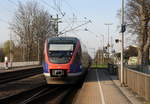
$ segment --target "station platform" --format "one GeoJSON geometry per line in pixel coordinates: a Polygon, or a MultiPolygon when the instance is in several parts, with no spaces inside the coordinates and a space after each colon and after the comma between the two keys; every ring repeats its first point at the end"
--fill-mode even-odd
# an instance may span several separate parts
{"type": "Polygon", "coordinates": [[[7,69],[4,68],[0,69],[0,74],[5,73],[18,71],[25,70],[33,68],[41,68],[43,66],[39,65],[29,65],[31,66],[26,66],[14,67],[7,69]]]}
{"type": "Polygon", "coordinates": [[[107,69],[93,69],[89,70],[88,74],[83,85],[83,86],[77,95],[74,101],[74,104],[132,104],[131,102],[121,91],[115,84],[111,79],[109,75],[106,70],[107,69]]]}

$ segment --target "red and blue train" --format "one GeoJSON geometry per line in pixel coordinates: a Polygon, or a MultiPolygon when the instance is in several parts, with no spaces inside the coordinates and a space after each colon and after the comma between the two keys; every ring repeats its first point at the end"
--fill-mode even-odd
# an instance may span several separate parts
{"type": "Polygon", "coordinates": [[[82,44],[81,44],[80,40],[74,37],[51,37],[46,40],[44,48],[44,62],[43,67],[44,71],[44,75],[46,79],[47,84],[72,84],[79,80],[84,76],[87,71],[87,69],[90,65],[91,61],[91,59],[87,51],[85,46],[82,44]]]}

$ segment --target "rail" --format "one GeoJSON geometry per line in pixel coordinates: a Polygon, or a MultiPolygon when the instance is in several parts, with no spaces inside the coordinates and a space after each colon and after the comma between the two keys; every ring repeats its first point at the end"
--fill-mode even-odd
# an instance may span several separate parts
{"type": "MultiPolygon", "coordinates": [[[[132,91],[137,93],[139,95],[143,97],[147,100],[150,101],[150,74],[146,74],[135,70],[130,69],[126,67],[124,69],[124,84],[130,88],[131,90],[132,88],[132,91]]],[[[118,75],[120,81],[120,68],[118,68],[118,75]]]]}

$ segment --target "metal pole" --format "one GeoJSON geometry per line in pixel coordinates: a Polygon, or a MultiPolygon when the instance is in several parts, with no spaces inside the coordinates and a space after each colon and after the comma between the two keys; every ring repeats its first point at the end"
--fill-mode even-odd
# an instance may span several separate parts
{"type": "Polygon", "coordinates": [[[22,60],[24,63],[24,41],[23,39],[22,48],[22,60]]]}
{"type": "Polygon", "coordinates": [[[108,61],[109,59],[109,45],[110,47],[109,42],[109,26],[113,24],[111,23],[107,24],[104,25],[108,26],[108,44],[107,48],[108,52],[108,61]]]}
{"type": "Polygon", "coordinates": [[[10,32],[10,69],[12,66],[12,34],[10,32]]]}
{"type": "Polygon", "coordinates": [[[113,37],[111,35],[111,44],[110,42],[111,46],[110,44],[111,50],[112,52],[113,46],[113,37]]]}
{"type": "Polygon", "coordinates": [[[39,48],[40,42],[38,37],[38,61],[40,61],[40,48],[39,50],[40,46],[39,48]]]}
{"type": "MultiPolygon", "coordinates": [[[[109,23],[108,25],[108,46],[109,44],[109,23]]],[[[108,47],[108,51],[109,53],[109,49],[108,47]]]]}
{"type": "Polygon", "coordinates": [[[103,39],[103,46],[102,50],[103,52],[102,53],[102,57],[103,63],[104,65],[104,35],[102,35],[103,39]]]}
{"type": "Polygon", "coordinates": [[[104,47],[104,35],[102,35],[103,43],[103,49],[104,47]]]}
{"type": "Polygon", "coordinates": [[[108,53],[108,60],[109,58],[109,25],[111,24],[104,24],[108,26],[108,43],[107,47],[108,53]]]}
{"type": "MultiPolygon", "coordinates": [[[[124,45],[124,31],[121,31],[121,86],[124,86],[124,70],[123,59],[124,45]]],[[[123,30],[124,22],[124,0],[122,0],[122,21],[121,26],[123,27],[121,27],[123,30]]]]}
{"type": "Polygon", "coordinates": [[[58,29],[59,27],[58,26],[59,18],[57,13],[56,25],[57,26],[56,29],[57,27],[56,33],[58,37],[58,29]]]}

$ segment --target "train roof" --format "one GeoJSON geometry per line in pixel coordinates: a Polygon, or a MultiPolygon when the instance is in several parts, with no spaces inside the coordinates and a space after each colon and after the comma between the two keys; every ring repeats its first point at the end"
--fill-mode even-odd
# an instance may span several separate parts
{"type": "Polygon", "coordinates": [[[77,43],[78,40],[79,42],[79,39],[75,37],[52,37],[48,38],[48,43],[77,43]]]}

